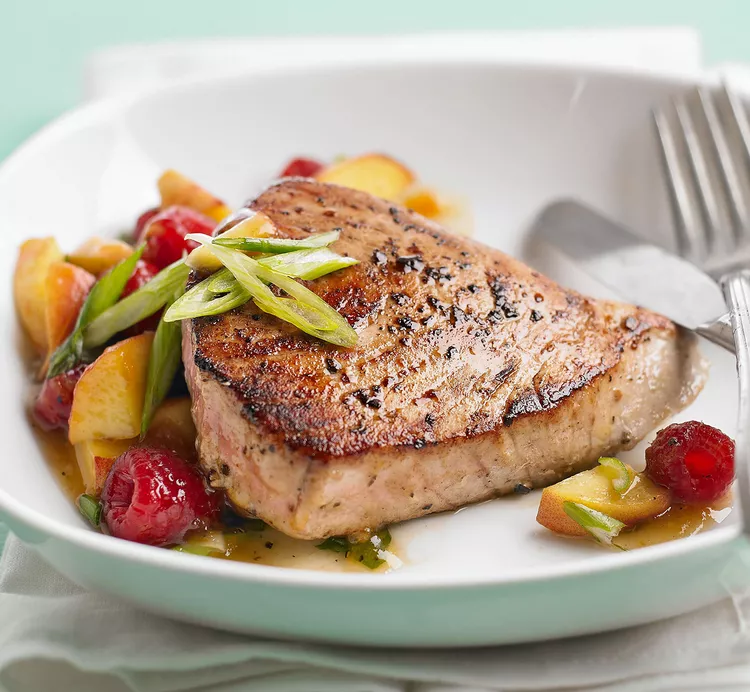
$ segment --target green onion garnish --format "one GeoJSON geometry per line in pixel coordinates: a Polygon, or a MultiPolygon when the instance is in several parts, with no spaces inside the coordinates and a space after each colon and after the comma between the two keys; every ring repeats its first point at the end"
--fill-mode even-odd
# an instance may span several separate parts
{"type": "Polygon", "coordinates": [[[250,299],[250,295],[236,280],[229,270],[224,269],[194,286],[177,299],[166,311],[162,319],[167,322],[174,322],[179,320],[221,314],[244,304],[250,299]],[[222,290],[213,290],[215,285],[222,290]]]}
{"type": "Polygon", "coordinates": [[[185,238],[198,242],[206,247],[230,270],[237,280],[248,292],[260,309],[294,325],[303,331],[326,341],[337,345],[350,347],[356,344],[357,335],[342,315],[341,315],[317,295],[293,279],[269,268],[239,251],[212,244],[211,239],[201,234],[190,234],[185,238]],[[291,297],[286,299],[277,297],[265,283],[271,283],[285,291],[291,297]]]}
{"type": "Polygon", "coordinates": [[[567,516],[577,523],[589,533],[598,541],[606,545],[612,545],[612,541],[620,532],[625,527],[624,523],[614,518],[596,510],[590,508],[582,504],[569,501],[563,502],[563,509],[567,516]]]}
{"type": "Polygon", "coordinates": [[[621,495],[625,494],[630,488],[633,483],[635,476],[633,469],[628,466],[618,459],[613,457],[600,457],[599,463],[612,482],[613,489],[621,495]]]}
{"type": "MultiPolygon", "coordinates": [[[[163,314],[156,329],[150,351],[142,416],[140,438],[144,438],[148,430],[155,412],[166,396],[171,386],[181,361],[181,325],[176,322],[166,322],[163,314]]],[[[181,287],[178,291],[183,292],[181,287]]]]}
{"type": "Polygon", "coordinates": [[[222,554],[227,552],[227,544],[225,535],[219,531],[208,531],[204,533],[191,535],[184,543],[174,546],[172,549],[179,552],[184,552],[199,555],[206,556],[214,554],[222,554]]]}
{"type": "Polygon", "coordinates": [[[114,335],[134,325],[155,313],[168,303],[177,290],[185,285],[190,269],[181,259],[164,269],[140,288],[122,300],[114,304],[89,323],[84,332],[84,347],[91,348],[104,344],[114,335]]]}
{"type": "Polygon", "coordinates": [[[339,255],[326,248],[319,248],[315,249],[308,249],[270,256],[258,260],[259,264],[291,277],[295,277],[305,280],[312,280],[338,270],[359,263],[356,259],[339,255]]]}
{"type": "Polygon", "coordinates": [[[179,552],[202,556],[210,556],[221,552],[216,549],[206,545],[198,544],[188,544],[173,545],[172,550],[179,552]]]}
{"type": "Polygon", "coordinates": [[[213,242],[220,246],[245,252],[257,252],[278,254],[291,252],[304,249],[322,248],[336,241],[340,237],[337,230],[318,234],[314,234],[302,239],[295,239],[271,237],[236,237],[226,238],[216,237],[213,242]]]}
{"type": "Polygon", "coordinates": [[[206,286],[209,291],[216,294],[227,293],[235,289],[238,285],[236,280],[230,271],[224,268],[214,274],[206,280],[206,286]]]}
{"type": "Polygon", "coordinates": [[[344,554],[350,560],[361,564],[370,569],[376,569],[386,561],[380,556],[390,545],[392,538],[388,529],[384,529],[372,535],[368,540],[355,543],[350,542],[347,537],[330,537],[317,546],[318,549],[331,551],[344,554]]]}
{"type": "Polygon", "coordinates": [[[109,308],[116,303],[144,250],[146,245],[142,245],[133,252],[129,257],[122,261],[95,283],[87,297],[78,316],[74,329],[68,337],[55,351],[51,357],[47,373],[47,378],[53,377],[71,369],[81,360],[84,347],[84,329],[109,308]]]}
{"type": "Polygon", "coordinates": [[[385,563],[385,560],[380,557],[381,551],[385,551],[391,543],[391,537],[390,533],[386,528],[372,536],[369,540],[353,544],[348,557],[353,561],[358,562],[371,569],[375,569],[385,563]]]}
{"type": "Polygon", "coordinates": [[[89,522],[93,527],[98,528],[101,522],[102,506],[100,502],[94,497],[88,494],[81,494],[77,499],[77,505],[80,512],[89,522]]]}
{"type": "Polygon", "coordinates": [[[353,544],[346,537],[334,536],[326,539],[315,547],[321,550],[325,550],[340,553],[348,553],[353,544]]]}

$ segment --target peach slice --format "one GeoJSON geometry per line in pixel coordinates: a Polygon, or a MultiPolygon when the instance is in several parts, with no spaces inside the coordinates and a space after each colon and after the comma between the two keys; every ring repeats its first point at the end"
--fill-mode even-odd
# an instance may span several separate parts
{"type": "Polygon", "coordinates": [[[222,220],[231,213],[230,209],[220,200],[199,185],[177,171],[171,169],[164,172],[157,182],[161,198],[161,205],[163,209],[175,205],[188,207],[209,217],[218,222],[222,220]]]}
{"type": "Polygon", "coordinates": [[[140,430],[149,359],[153,332],[144,333],[121,341],[107,348],[84,372],[75,388],[69,423],[69,441],[73,444],[93,439],[123,440],[138,436],[140,430]]]}
{"type": "Polygon", "coordinates": [[[104,483],[115,460],[123,453],[138,441],[136,437],[132,439],[118,440],[92,439],[80,442],[74,445],[76,457],[85,487],[85,492],[98,497],[101,493],[104,483]]]}
{"type": "Polygon", "coordinates": [[[543,490],[537,516],[537,522],[556,533],[572,536],[588,536],[587,531],[565,513],[563,504],[567,501],[581,504],[614,518],[628,525],[633,525],[661,514],[670,507],[670,498],[668,490],[655,484],[643,474],[635,474],[635,480],[629,489],[622,495],[615,491],[611,478],[602,466],[579,473],[543,490]]]}
{"type": "Polygon", "coordinates": [[[387,200],[399,200],[415,179],[413,173],[401,163],[390,157],[380,154],[367,154],[359,157],[346,159],[328,166],[314,177],[321,182],[332,183],[366,192],[387,200]]]}
{"type": "Polygon", "coordinates": [[[78,266],[95,275],[100,275],[128,257],[133,253],[133,249],[129,244],[117,239],[104,239],[94,236],[86,241],[66,258],[69,262],[78,266]]]}
{"type": "MultiPolygon", "coordinates": [[[[261,212],[258,212],[233,226],[225,232],[221,233],[216,237],[229,238],[268,237],[276,235],[276,228],[268,216],[261,212]]],[[[223,265],[207,247],[201,246],[191,251],[186,260],[188,266],[198,271],[210,273],[219,270],[223,265]]]]}
{"type": "Polygon", "coordinates": [[[18,317],[33,343],[40,353],[46,353],[48,343],[46,314],[47,310],[47,274],[52,264],[63,260],[63,254],[54,238],[32,239],[25,241],[20,248],[13,279],[15,304],[18,317]]]}
{"type": "Polygon", "coordinates": [[[166,399],[156,411],[143,443],[150,446],[163,447],[169,449],[184,459],[192,461],[196,460],[196,450],[195,446],[197,434],[191,411],[192,402],[189,397],[166,399]]]}
{"type": "Polygon", "coordinates": [[[46,279],[47,302],[46,307],[46,328],[48,343],[47,347],[48,355],[52,354],[65,340],[73,329],[82,306],[91,288],[96,280],[94,276],[83,268],[67,262],[54,262],[49,268],[46,279]]]}
{"type": "Polygon", "coordinates": [[[442,208],[439,200],[436,194],[429,189],[419,188],[406,194],[403,200],[403,204],[407,207],[427,218],[434,219],[438,217],[442,214],[442,208]]]}

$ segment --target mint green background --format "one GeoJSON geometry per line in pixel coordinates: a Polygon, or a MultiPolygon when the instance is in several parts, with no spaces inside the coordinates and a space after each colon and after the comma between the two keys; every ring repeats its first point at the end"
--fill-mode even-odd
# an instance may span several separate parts
{"type": "MultiPolygon", "coordinates": [[[[750,60],[750,3],[745,0],[129,0],[0,0],[0,159],[45,123],[79,102],[83,61],[91,51],[110,45],[191,37],[350,33],[397,33],[436,30],[505,29],[685,25],[695,27],[703,34],[706,63],[750,60]]],[[[5,529],[0,523],[0,546],[4,543],[5,529]]]]}
{"type": "Polygon", "coordinates": [[[704,36],[707,61],[750,60],[750,4],[744,0],[0,0],[0,159],[42,125],[79,101],[82,62],[92,50],[114,44],[188,37],[339,33],[373,33],[419,31],[434,29],[513,29],[663,25],[688,25],[698,28],[704,36]]]}

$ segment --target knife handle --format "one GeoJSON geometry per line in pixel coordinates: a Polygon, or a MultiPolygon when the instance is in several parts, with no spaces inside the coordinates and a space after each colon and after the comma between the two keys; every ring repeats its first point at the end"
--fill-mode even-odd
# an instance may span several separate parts
{"type": "Polygon", "coordinates": [[[750,535],[750,270],[741,270],[722,277],[721,284],[728,305],[734,338],[739,384],[739,399],[738,426],[735,449],[735,469],[744,535],[750,535]]]}

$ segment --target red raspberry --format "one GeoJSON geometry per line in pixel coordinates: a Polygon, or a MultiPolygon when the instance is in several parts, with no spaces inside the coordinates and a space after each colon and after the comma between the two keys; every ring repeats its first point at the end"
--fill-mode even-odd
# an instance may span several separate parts
{"type": "MultiPolygon", "coordinates": [[[[139,259],[134,269],[133,273],[128,280],[121,295],[121,299],[131,294],[151,280],[155,275],[159,273],[159,268],[155,265],[149,262],[139,259]]],[[[141,321],[126,331],[127,336],[134,336],[149,330],[153,331],[157,328],[161,314],[161,310],[153,315],[141,321]]]]}
{"type": "Polygon", "coordinates": [[[159,212],[152,218],[147,227],[145,238],[146,244],[142,259],[153,264],[162,269],[178,260],[186,253],[198,246],[197,242],[184,240],[186,235],[192,233],[211,235],[216,224],[213,220],[187,207],[173,206],[159,212]]]}
{"type": "Polygon", "coordinates": [[[734,477],[734,460],[735,446],[733,440],[717,429],[696,420],[671,425],[657,433],[655,440],[646,451],[646,474],[655,482],[668,488],[676,500],[688,503],[708,503],[719,498],[727,491],[734,477]]]}
{"type": "Polygon", "coordinates": [[[325,167],[319,161],[308,158],[300,157],[292,159],[282,171],[279,177],[313,177],[325,167]]]}
{"type": "Polygon", "coordinates": [[[133,233],[133,239],[135,244],[139,244],[142,240],[146,229],[150,221],[161,212],[160,207],[156,207],[147,210],[140,215],[137,219],[133,233]]]}
{"type": "Polygon", "coordinates": [[[119,538],[157,546],[179,543],[187,531],[203,522],[209,523],[217,517],[219,509],[218,495],[207,488],[201,475],[196,469],[171,451],[158,448],[136,447],[128,450],[116,459],[106,479],[102,493],[103,517],[111,534],[119,538]]]}
{"type": "Polygon", "coordinates": [[[121,296],[123,298],[131,294],[151,280],[160,270],[155,264],[139,259],[132,274],[126,283],[121,296]]]}
{"type": "Polygon", "coordinates": [[[59,428],[67,428],[72,405],[74,388],[86,368],[86,364],[81,364],[73,369],[49,379],[45,380],[33,406],[32,413],[34,420],[39,427],[47,431],[59,428]]]}

